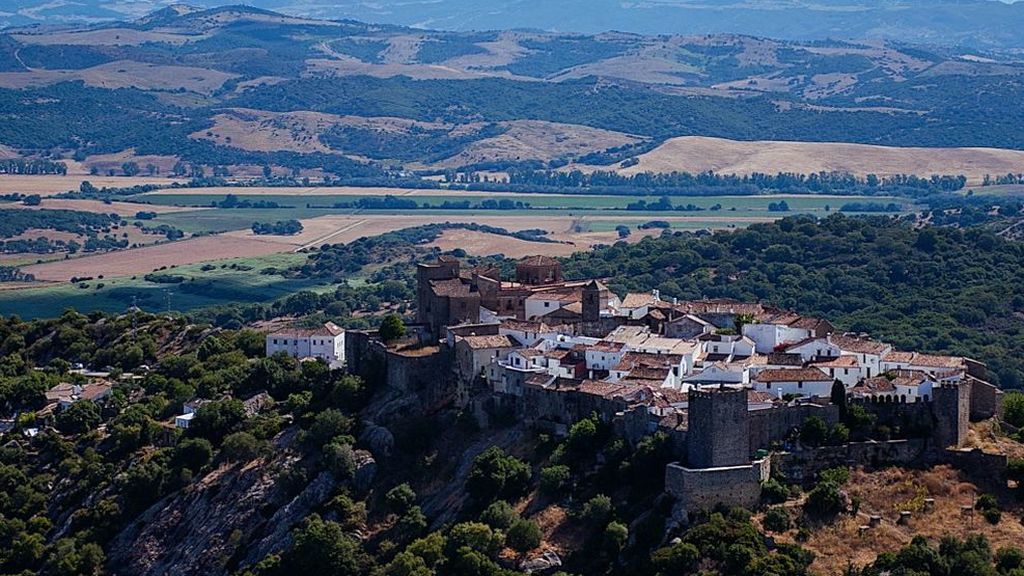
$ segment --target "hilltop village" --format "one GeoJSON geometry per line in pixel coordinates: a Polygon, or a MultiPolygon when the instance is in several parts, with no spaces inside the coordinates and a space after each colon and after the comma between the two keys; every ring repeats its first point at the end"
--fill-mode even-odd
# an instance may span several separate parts
{"type": "Polygon", "coordinates": [[[706,509],[719,503],[748,506],[758,503],[761,484],[773,474],[810,482],[818,471],[839,465],[926,465],[940,462],[966,467],[996,482],[1005,477],[1006,457],[962,449],[970,422],[999,415],[1002,393],[986,381],[986,365],[973,359],[897,350],[864,334],[842,334],[830,322],[757,303],[726,300],[681,301],[662,298],[657,291],[616,296],[599,280],[565,281],[558,260],[535,255],[518,262],[514,280],[504,280],[497,269],[464,269],[458,259],[444,256],[418,267],[416,322],[399,341],[383,342],[375,332],[352,331],[345,334],[345,362],[352,372],[385,378],[391,388],[416,393],[426,407],[453,403],[471,413],[482,426],[511,419],[555,435],[564,435],[575,421],[596,414],[632,443],[657,432],[668,434],[678,460],[666,468],[666,489],[684,510],[706,509]],[[875,423],[871,430],[853,429],[813,450],[797,439],[810,420],[834,433],[852,411],[875,423]]]}

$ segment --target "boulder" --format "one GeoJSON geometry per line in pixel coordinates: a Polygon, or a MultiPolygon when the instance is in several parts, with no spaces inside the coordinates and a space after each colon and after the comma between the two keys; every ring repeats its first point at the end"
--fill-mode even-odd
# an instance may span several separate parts
{"type": "Polygon", "coordinates": [[[556,568],[561,567],[562,563],[560,556],[553,551],[549,550],[544,552],[539,556],[522,562],[519,567],[521,571],[530,574],[547,572],[556,568]]]}

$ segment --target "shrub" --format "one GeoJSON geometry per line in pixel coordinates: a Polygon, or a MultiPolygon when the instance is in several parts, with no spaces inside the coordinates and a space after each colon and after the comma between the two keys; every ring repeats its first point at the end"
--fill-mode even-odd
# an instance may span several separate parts
{"type": "Polygon", "coordinates": [[[356,470],[356,464],[355,455],[351,445],[341,442],[333,441],[323,446],[323,453],[326,465],[331,472],[339,479],[345,480],[353,477],[356,470]]]}
{"type": "Polygon", "coordinates": [[[399,316],[395,314],[389,314],[383,319],[379,328],[379,337],[385,342],[390,342],[398,339],[404,336],[406,332],[405,324],[399,316]]]}
{"type": "Polygon", "coordinates": [[[805,420],[800,430],[800,440],[805,444],[811,446],[819,446],[824,443],[828,434],[828,428],[826,423],[819,417],[813,416],[805,420]]]}
{"type": "Polygon", "coordinates": [[[789,530],[791,524],[789,516],[783,508],[776,507],[768,510],[764,518],[763,525],[766,530],[774,532],[784,532],[789,530]]]}
{"type": "Polygon", "coordinates": [[[210,442],[203,438],[188,438],[183,440],[176,446],[173,461],[176,466],[182,467],[194,471],[198,471],[211,461],[213,453],[213,448],[210,442]]]}
{"type": "Polygon", "coordinates": [[[466,490],[475,499],[481,502],[490,502],[496,497],[509,498],[516,498],[522,496],[525,492],[530,480],[530,468],[525,462],[508,455],[500,447],[490,447],[475,458],[466,483],[466,490]]]}
{"type": "Polygon", "coordinates": [[[660,575],[688,574],[694,572],[700,559],[700,551],[693,544],[682,542],[668,547],[664,547],[657,550],[651,555],[651,562],[660,575]]]}
{"type": "Polygon", "coordinates": [[[614,513],[614,507],[610,497],[602,494],[598,494],[585,503],[582,508],[580,514],[580,518],[589,525],[593,527],[603,527],[610,521],[614,513]]]}
{"type": "Polygon", "coordinates": [[[517,519],[509,528],[507,532],[506,539],[507,545],[518,552],[523,553],[527,552],[536,548],[540,545],[542,537],[541,531],[537,523],[531,520],[521,519],[517,519]]]}
{"type": "Polygon", "coordinates": [[[94,429],[99,426],[101,420],[100,409],[94,402],[87,400],[79,400],[64,410],[58,413],[55,419],[56,427],[62,432],[66,434],[80,434],[94,429]]]}
{"type": "Polygon", "coordinates": [[[417,496],[413,489],[407,483],[403,483],[389,490],[385,495],[385,503],[389,511],[400,515],[410,508],[415,504],[417,496]]]}
{"type": "Polygon", "coordinates": [[[543,468],[540,472],[540,490],[547,495],[554,496],[563,493],[568,486],[571,477],[571,473],[569,467],[564,465],[555,465],[543,468]]]}
{"type": "Polygon", "coordinates": [[[258,456],[261,450],[261,443],[256,437],[247,432],[236,432],[226,436],[223,441],[222,446],[222,453],[227,460],[235,462],[240,462],[252,460],[258,456]]]}
{"type": "Polygon", "coordinates": [[[843,511],[845,507],[843,495],[841,494],[839,485],[831,481],[821,481],[808,495],[807,500],[804,505],[804,509],[807,514],[814,518],[821,519],[830,518],[843,511]]]}
{"type": "Polygon", "coordinates": [[[761,491],[761,501],[767,504],[779,504],[785,502],[788,498],[789,494],[789,490],[776,479],[772,478],[762,484],[761,491]]]}
{"type": "Polygon", "coordinates": [[[481,515],[480,520],[494,529],[499,530],[507,530],[519,516],[518,514],[508,502],[503,500],[499,500],[492,503],[485,509],[481,515]]]}
{"type": "Polygon", "coordinates": [[[613,554],[618,554],[624,548],[628,541],[629,535],[628,527],[624,524],[619,522],[613,521],[605,529],[603,539],[606,549],[613,554]]]}

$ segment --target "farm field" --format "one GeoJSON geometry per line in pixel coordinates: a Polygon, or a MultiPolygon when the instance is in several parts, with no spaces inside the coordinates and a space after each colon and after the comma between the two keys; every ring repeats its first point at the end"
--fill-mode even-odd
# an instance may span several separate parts
{"type": "MultiPolygon", "coordinates": [[[[391,214],[327,215],[303,220],[304,230],[296,236],[256,236],[245,226],[223,234],[194,237],[184,240],[101,254],[52,261],[23,267],[23,271],[34,275],[39,282],[65,282],[77,277],[111,278],[146,274],[159,268],[192,264],[228,258],[251,257],[292,252],[325,244],[346,243],[365,236],[374,236],[404,228],[441,222],[479,223],[515,231],[537,228],[546,229],[555,239],[575,243],[575,250],[586,249],[593,245],[614,242],[616,236],[612,233],[617,225],[633,227],[653,219],[663,220],[680,229],[727,228],[772,220],[776,217],[696,216],[682,216],[663,214],[656,216],[625,213],[609,218],[571,216],[567,214],[539,214],[527,212],[519,215],[463,213],[442,215],[391,214]]],[[[198,217],[232,211],[224,210],[198,212],[198,217]]],[[[193,212],[168,215],[187,219],[193,212]]],[[[537,243],[536,251],[551,247],[544,243],[537,243]]]]}
{"type": "Polygon", "coordinates": [[[828,142],[741,141],[706,137],[686,136],[671,139],[653,150],[639,156],[639,164],[618,171],[625,174],[682,171],[693,173],[711,171],[722,174],[740,174],[789,172],[807,174],[822,172],[846,172],[860,176],[872,173],[879,175],[907,174],[930,175],[966,175],[971,182],[980,182],[985,174],[1016,173],[1024,163],[1024,151],[992,148],[928,148],[898,147],[828,142]]]}
{"type": "Polygon", "coordinates": [[[0,178],[0,194],[22,193],[27,195],[36,194],[43,196],[49,196],[73,190],[78,190],[83,181],[88,181],[98,188],[109,187],[121,188],[145,185],[169,185],[175,180],[159,177],[129,177],[117,176],[113,177],[85,175],[16,175],[2,174],[0,178]]]}
{"type": "Polygon", "coordinates": [[[64,210],[70,210],[108,214],[115,214],[125,217],[133,217],[140,211],[154,212],[158,214],[166,214],[180,212],[197,211],[197,208],[191,207],[156,205],[145,205],[129,202],[106,202],[98,200],[54,198],[43,198],[39,206],[27,206],[20,202],[2,203],[0,207],[9,208],[64,210]]]}
{"type": "Polygon", "coordinates": [[[215,269],[203,270],[204,265],[198,264],[177,266],[163,273],[185,276],[185,282],[173,284],[162,284],[147,281],[141,277],[108,278],[76,284],[65,283],[45,287],[23,285],[0,291],[0,314],[15,314],[23,318],[55,316],[70,306],[80,310],[101,310],[105,312],[119,312],[125,310],[134,303],[146,311],[160,311],[166,309],[169,297],[171,309],[178,311],[186,311],[207,306],[240,302],[269,302],[298,290],[320,290],[328,288],[311,280],[294,280],[275,275],[260,274],[260,270],[270,267],[284,268],[304,261],[306,256],[302,254],[276,254],[265,256],[214,261],[215,269]]]}
{"type": "Polygon", "coordinates": [[[1024,185],[1018,184],[1014,185],[997,185],[971,188],[969,192],[976,196],[996,196],[1017,197],[1024,196],[1024,185]]]}
{"type": "MultiPolygon", "coordinates": [[[[601,209],[625,209],[628,204],[639,201],[656,202],[661,196],[584,195],[562,194],[491,193],[430,190],[409,194],[372,193],[331,195],[318,193],[306,195],[270,194],[265,195],[233,194],[240,200],[275,202],[281,207],[304,208],[308,206],[330,207],[338,203],[351,203],[363,198],[392,196],[415,201],[420,205],[439,206],[443,203],[464,201],[477,202],[488,199],[508,199],[527,204],[532,208],[601,209]]],[[[792,210],[824,211],[826,206],[836,210],[847,202],[909,203],[909,200],[890,196],[842,196],[781,194],[776,195],[741,196],[670,197],[675,205],[691,204],[704,209],[720,204],[723,210],[738,209],[767,211],[769,203],[785,200],[792,210]]],[[[209,207],[211,203],[223,201],[227,195],[195,194],[190,191],[173,194],[161,192],[132,196],[133,201],[142,202],[156,206],[209,207]]]]}
{"type": "Polygon", "coordinates": [[[289,252],[295,248],[292,244],[273,240],[224,236],[205,236],[174,242],[169,242],[136,248],[49,262],[23,267],[22,271],[34,275],[37,281],[50,282],[65,282],[77,277],[111,278],[146,274],[162,267],[199,263],[230,258],[259,256],[289,252]]]}

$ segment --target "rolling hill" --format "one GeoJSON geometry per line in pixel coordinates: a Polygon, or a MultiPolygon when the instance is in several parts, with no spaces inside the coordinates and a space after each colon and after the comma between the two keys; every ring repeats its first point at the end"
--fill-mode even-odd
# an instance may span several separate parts
{"type": "MultiPolygon", "coordinates": [[[[673,138],[695,136],[744,141],[841,142],[878,146],[1024,149],[1024,137],[1017,128],[1024,119],[1024,66],[1016,57],[956,47],[923,48],[883,41],[790,41],[738,35],[643,35],[619,32],[579,34],[515,30],[480,32],[441,31],[347,20],[324,21],[238,5],[204,10],[175,5],[135,19],[74,26],[10,28],[0,33],[0,109],[18,110],[0,123],[0,145],[8,156],[64,158],[87,170],[118,171],[111,158],[164,170],[180,162],[188,173],[260,174],[264,167],[310,176],[382,181],[411,170],[556,168],[571,164],[610,166],[653,149],[673,138]]],[[[1009,162],[988,157],[962,165],[965,173],[1003,173],[1009,162]]],[[[916,171],[919,166],[896,159],[888,169],[916,171]]],[[[640,160],[648,168],[669,148],[661,148],[640,160]]],[[[796,169],[781,162],[769,171],[796,169]]],[[[729,165],[718,158],[708,165],[729,165]]]]}
{"type": "MultiPolygon", "coordinates": [[[[353,19],[418,27],[466,31],[515,28],[591,33],[614,30],[651,34],[705,34],[740,33],[794,40],[875,38],[917,43],[1012,49],[1024,47],[1019,31],[1024,21],[1024,7],[997,0],[846,0],[819,3],[809,0],[649,0],[628,3],[615,0],[523,0],[509,1],[487,0],[386,0],[369,3],[356,0],[313,2],[287,0],[249,0],[251,5],[306,17],[333,19],[353,19]]],[[[111,3],[92,0],[70,3],[37,0],[13,0],[6,4],[0,22],[16,25],[131,19],[163,6],[158,0],[111,3]]],[[[210,7],[231,3],[215,0],[192,0],[195,4],[210,7]]]]}

